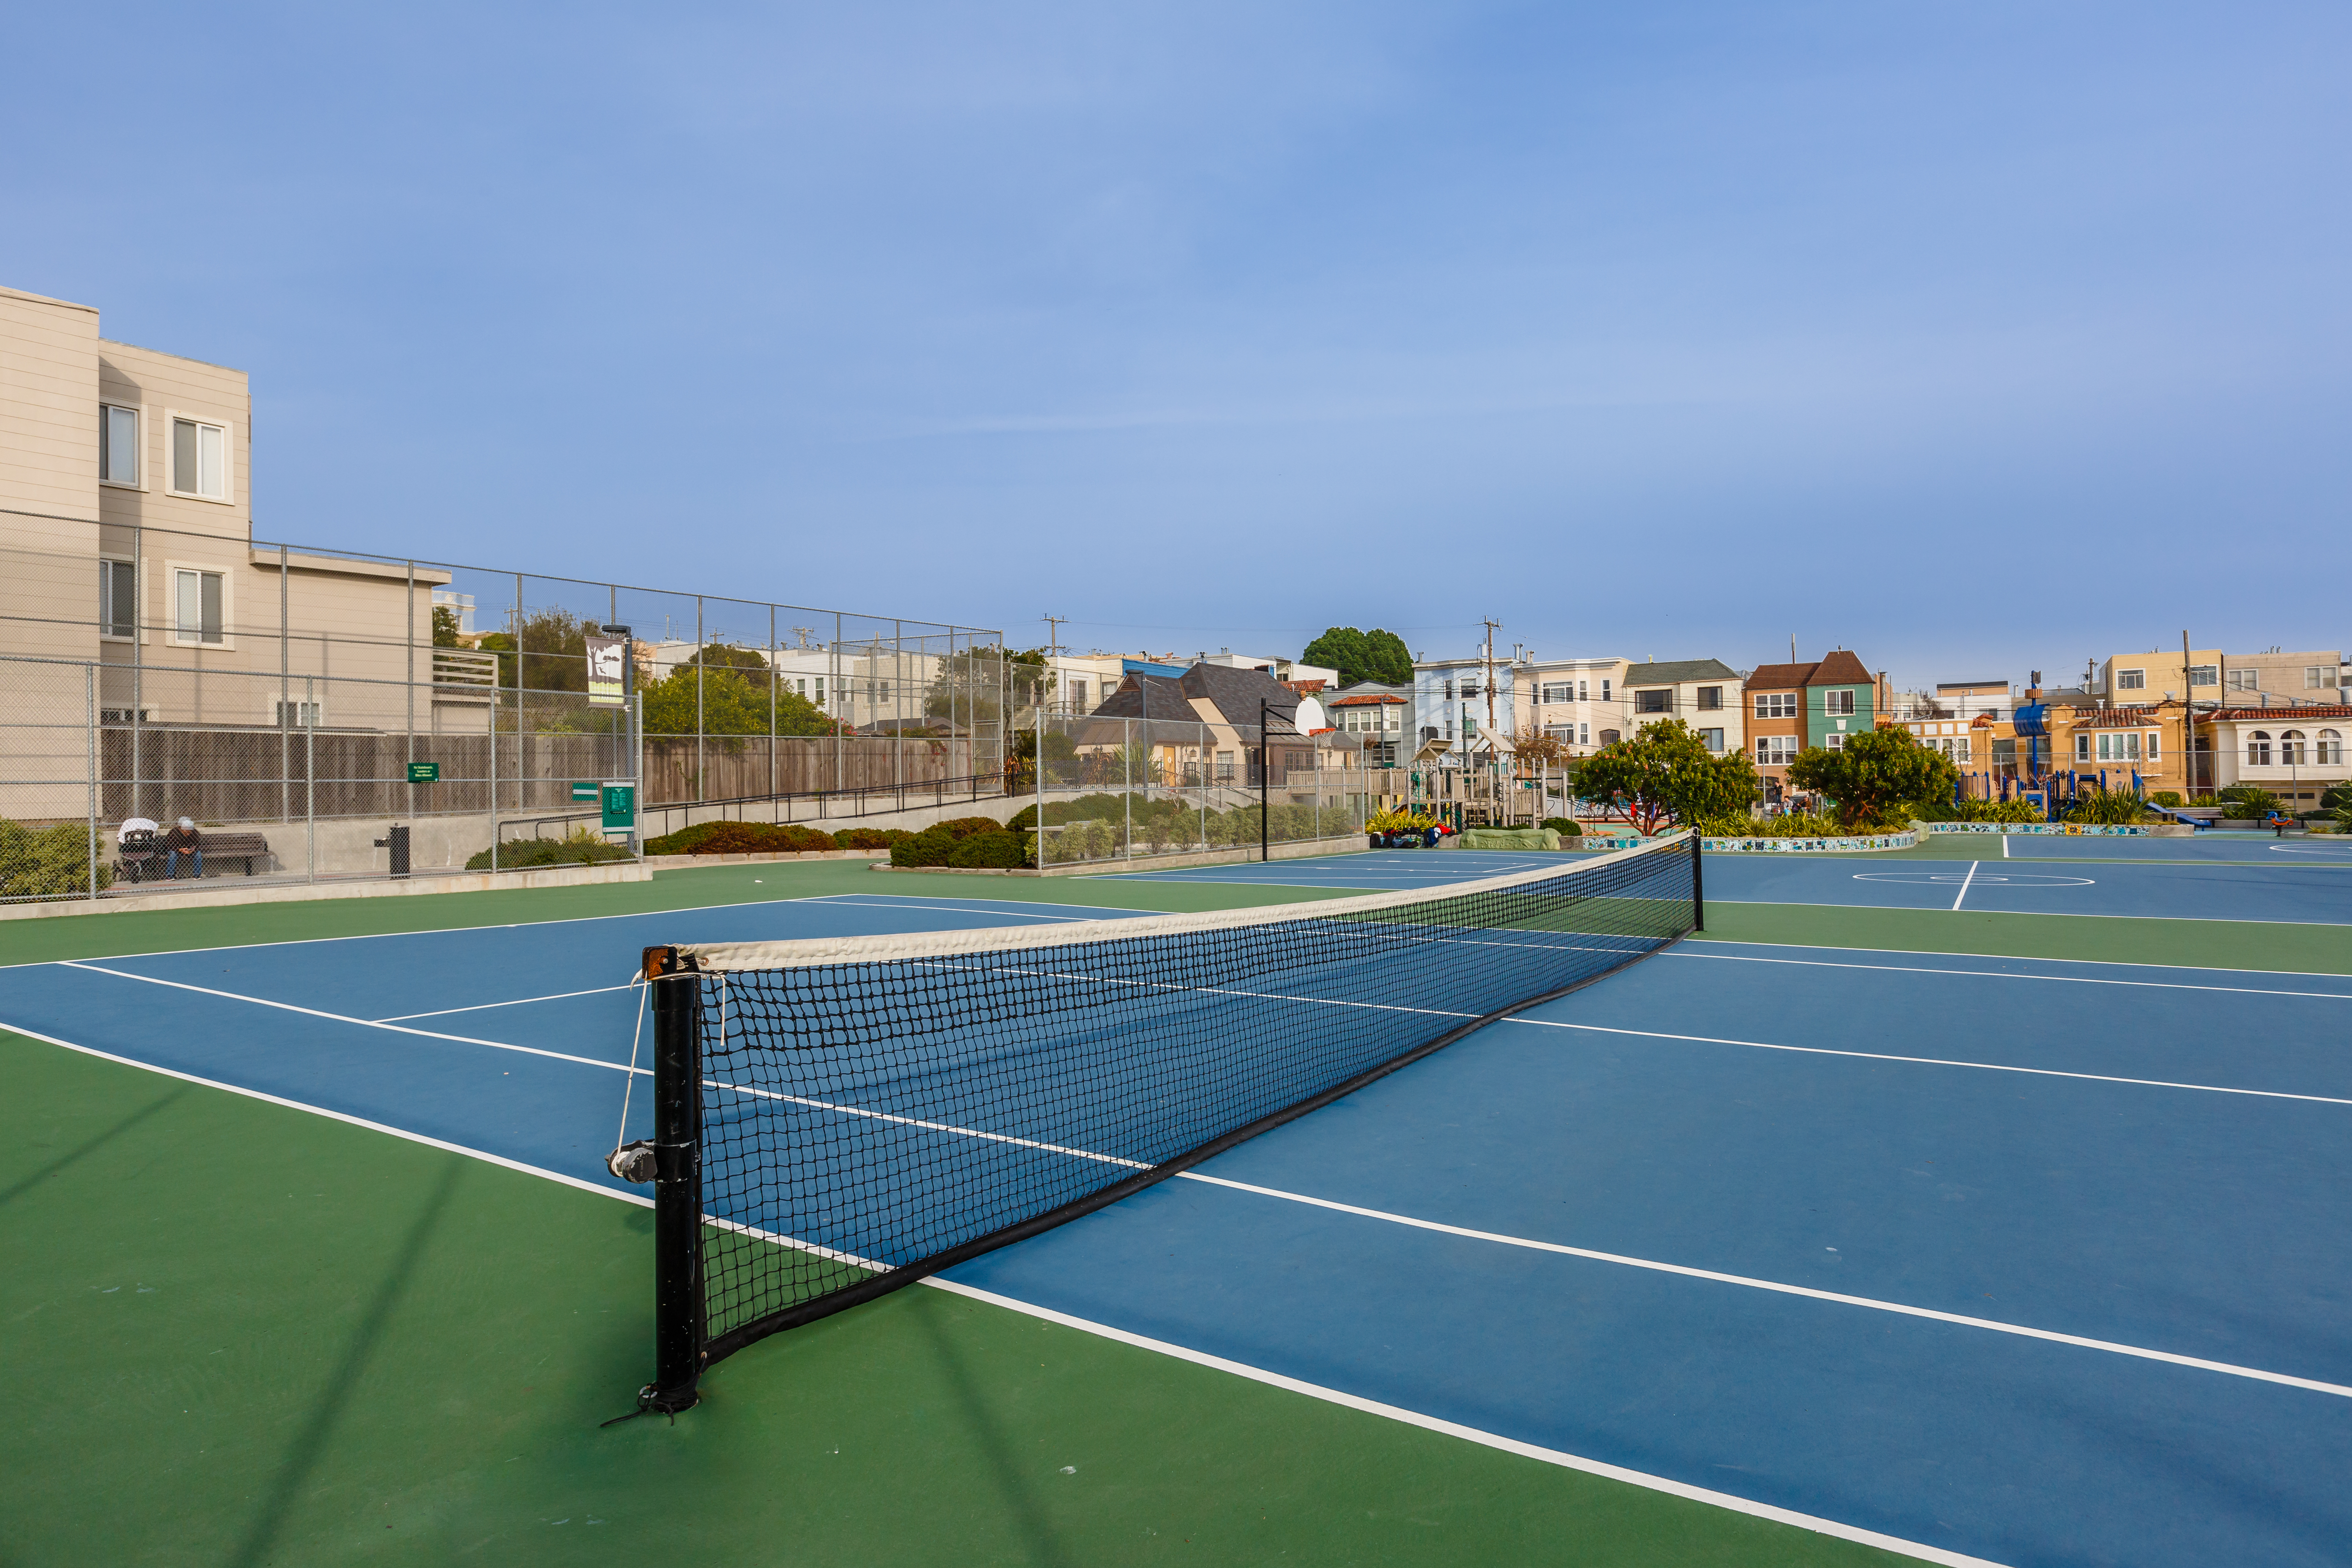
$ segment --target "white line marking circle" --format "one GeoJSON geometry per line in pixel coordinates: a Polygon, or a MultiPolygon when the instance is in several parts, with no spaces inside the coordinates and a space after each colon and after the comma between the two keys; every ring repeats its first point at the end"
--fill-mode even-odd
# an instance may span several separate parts
{"type": "Polygon", "coordinates": [[[2306,855],[2352,857],[2352,844],[2338,846],[2287,846],[2280,844],[2263,847],[2271,852],[2306,855]]]}
{"type": "MultiPolygon", "coordinates": [[[[2017,887],[2065,887],[2095,885],[2093,879],[2033,873],[1990,873],[1979,871],[1974,877],[1974,886],[2006,885],[2017,887]]],[[[1958,886],[1969,880],[1968,873],[1958,871],[1888,871],[1853,874],[1853,879],[1917,885],[1958,886]]]]}

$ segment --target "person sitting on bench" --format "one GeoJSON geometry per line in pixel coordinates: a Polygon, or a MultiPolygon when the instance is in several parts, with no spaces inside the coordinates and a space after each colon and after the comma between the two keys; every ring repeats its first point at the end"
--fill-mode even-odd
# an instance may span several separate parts
{"type": "Polygon", "coordinates": [[[167,860],[167,873],[171,879],[179,879],[183,855],[191,858],[193,861],[192,877],[200,880],[204,874],[203,865],[202,837],[190,817],[181,816],[173,827],[163,835],[161,843],[167,860]]]}

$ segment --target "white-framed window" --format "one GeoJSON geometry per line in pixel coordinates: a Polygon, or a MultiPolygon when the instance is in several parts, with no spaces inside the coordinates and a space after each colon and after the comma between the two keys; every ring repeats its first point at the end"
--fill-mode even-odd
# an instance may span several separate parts
{"type": "Polygon", "coordinates": [[[172,418],[169,488],[172,493],[220,501],[230,500],[229,437],[227,426],[176,415],[172,418]]]}
{"type": "Polygon", "coordinates": [[[2271,766],[2272,746],[2271,738],[2267,732],[2257,731],[2251,733],[2247,741],[2246,756],[2247,764],[2251,766],[2271,766]]]}
{"type": "Polygon", "coordinates": [[[2144,668],[2117,669],[2116,685],[2118,690],[2132,690],[2144,689],[2146,686],[2146,673],[2144,668]]]}
{"type": "MultiPolygon", "coordinates": [[[[2097,736],[2096,759],[2099,763],[2136,763],[2141,761],[2142,737],[2139,732],[2102,732],[2097,736]]],[[[2078,744],[2078,757],[2083,750],[2078,744]]],[[[2078,739],[2088,740],[2088,735],[2078,739]]]]}
{"type": "Polygon", "coordinates": [[[1968,763],[1970,760],[1971,742],[1969,738],[1964,735],[1954,740],[1953,760],[1958,763],[1968,763]]]}
{"type": "Polygon", "coordinates": [[[814,679],[814,702],[821,708],[825,702],[824,683],[824,677],[819,676],[814,679]]]}
{"type": "Polygon", "coordinates": [[[1696,688],[1696,708],[1699,710],[1720,710],[1723,707],[1723,689],[1719,685],[1696,688]]]}
{"type": "Polygon", "coordinates": [[[1756,742],[1756,762],[1761,765],[1785,765],[1794,760],[1799,751],[1799,737],[1792,735],[1769,735],[1758,737],[1756,742]]]}
{"type": "Polygon", "coordinates": [[[99,563],[100,626],[101,637],[134,639],[138,634],[137,569],[132,562],[101,558],[99,563]]]}
{"type": "Polygon", "coordinates": [[[1576,700],[1580,701],[1589,700],[1588,692],[1588,682],[1580,679],[1576,684],[1576,700]]]}
{"type": "Polygon", "coordinates": [[[2087,763],[2093,760],[2093,736],[2087,732],[2077,732],[2074,737],[2074,760],[2079,763],[2087,763]]]}
{"type": "Polygon", "coordinates": [[[2189,668],[2189,677],[2190,687],[2212,687],[2219,684],[2219,668],[2214,665],[2194,665],[2189,668]]]}
{"type": "Polygon", "coordinates": [[[2307,762],[2305,742],[2306,738],[2301,731],[2290,730],[2281,733],[2279,747],[2279,765],[2302,765],[2307,762]]]}
{"type": "Polygon", "coordinates": [[[1601,683],[1601,700],[1605,703],[1612,700],[1612,679],[1603,679],[1601,683]]]}
{"type": "Polygon", "coordinates": [[[2334,671],[2325,667],[2306,667],[2305,670],[2305,689],[2318,689],[2334,683],[2334,671]]]}
{"type": "Polygon", "coordinates": [[[1758,695],[1754,700],[1754,713],[1757,718],[1775,718],[1794,717],[1797,712],[1797,693],[1768,693],[1758,695]]]}
{"type": "Polygon", "coordinates": [[[1832,731],[1825,736],[1825,744],[1829,750],[1843,750],[1847,737],[1843,731],[1832,731]]]}
{"type": "Polygon", "coordinates": [[[1852,716],[1856,712],[1855,694],[1852,689],[1832,689],[1824,691],[1824,713],[1832,716],[1852,716]]]}
{"type": "Polygon", "coordinates": [[[1712,752],[1722,752],[1725,748],[1725,731],[1719,728],[1700,729],[1696,731],[1706,750],[1712,752]]]}
{"type": "Polygon", "coordinates": [[[2227,677],[2227,686],[2229,689],[2242,691],[2255,691],[2261,689],[2259,670],[2252,667],[2229,669],[2227,677]]]}
{"type": "Polygon", "coordinates": [[[1085,710],[1087,706],[1087,681],[1084,679],[1071,679],[1070,688],[1072,702],[1076,709],[1085,710]]]}
{"type": "Polygon", "coordinates": [[[1578,743],[1581,745],[1588,745],[1591,744],[1590,722],[1580,722],[1577,727],[1579,733],[1578,743]]]}
{"type": "Polygon", "coordinates": [[[278,728],[307,728],[319,726],[320,721],[320,704],[316,701],[281,699],[275,701],[273,722],[278,728]]]}
{"type": "Polygon", "coordinates": [[[2334,729],[2322,729],[2317,732],[2314,761],[2318,764],[2341,765],[2345,760],[2343,740],[2340,732],[2334,729]]]}
{"type": "Polygon", "coordinates": [[[1635,710],[1640,713],[1665,713],[1670,711],[1672,693],[1669,689],[1644,689],[1634,692],[1635,710]]]}
{"type": "Polygon", "coordinates": [[[173,639],[184,645],[223,645],[226,640],[226,583],[223,573],[193,567],[175,566],[171,569],[173,639]]]}
{"type": "Polygon", "coordinates": [[[2147,732],[2145,736],[2143,752],[2147,761],[2153,763],[2160,761],[2160,732],[2147,732]]]}
{"type": "Polygon", "coordinates": [[[140,414],[136,408],[102,404],[100,425],[100,482],[137,489],[140,483],[141,453],[139,441],[140,414]]]}
{"type": "Polygon", "coordinates": [[[1544,704],[1565,703],[1574,700],[1573,683],[1565,681],[1542,684],[1538,699],[1544,704]]]}

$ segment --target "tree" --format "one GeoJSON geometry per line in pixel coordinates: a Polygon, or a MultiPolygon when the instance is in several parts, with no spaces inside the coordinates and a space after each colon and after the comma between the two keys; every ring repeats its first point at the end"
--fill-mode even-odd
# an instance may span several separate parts
{"type": "Polygon", "coordinates": [[[1667,817],[1686,826],[1712,817],[1745,813],[1757,794],[1753,768],[1744,752],[1713,752],[1681,719],[1669,719],[1645,724],[1632,740],[1614,742],[1580,763],[1575,788],[1580,796],[1609,801],[1644,834],[1654,833],[1667,817]]]}
{"type": "Polygon", "coordinates": [[[1836,803],[1843,826],[1852,828],[1885,823],[1903,806],[1950,799],[1959,776],[1953,763],[1938,752],[1924,746],[1906,728],[1888,726],[1850,735],[1842,749],[1806,748],[1790,763],[1787,775],[1791,785],[1823,795],[1836,803]]]}
{"type": "Polygon", "coordinates": [[[587,688],[585,639],[593,625],[560,608],[533,611],[522,619],[520,641],[513,632],[490,633],[478,639],[477,647],[499,653],[499,685],[511,689],[520,685],[531,690],[584,693],[587,688]],[[516,662],[519,653],[522,662],[521,678],[519,681],[516,662]]]}
{"type": "Polygon", "coordinates": [[[759,650],[720,643],[709,643],[701,647],[685,662],[687,666],[699,665],[708,668],[724,668],[764,672],[768,668],[766,657],[759,650]]]}
{"type": "Polygon", "coordinates": [[[835,722],[797,693],[778,690],[774,696],[774,728],[771,731],[769,683],[751,680],[734,668],[723,665],[702,668],[682,663],[663,679],[641,688],[646,735],[692,735],[698,733],[698,674],[699,681],[699,733],[719,736],[767,735],[816,736],[835,733],[835,722]]]}
{"type": "Polygon", "coordinates": [[[432,635],[432,646],[438,647],[460,647],[459,618],[454,607],[444,605],[433,606],[431,613],[432,635]]]}
{"type": "Polygon", "coordinates": [[[1412,662],[1409,649],[1396,634],[1377,627],[1368,634],[1350,626],[1332,626],[1305,647],[1301,662],[1334,668],[1342,687],[1367,680],[1391,685],[1410,685],[1412,679],[1412,662]]]}
{"type": "Polygon", "coordinates": [[[1572,750],[1570,742],[1530,725],[1522,727],[1507,739],[1507,747],[1523,768],[1534,769],[1558,766],[1570,759],[1572,750]]]}

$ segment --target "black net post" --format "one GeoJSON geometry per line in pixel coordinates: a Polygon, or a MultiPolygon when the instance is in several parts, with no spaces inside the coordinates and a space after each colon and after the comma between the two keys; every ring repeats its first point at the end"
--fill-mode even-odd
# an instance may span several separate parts
{"type": "Polygon", "coordinates": [[[655,1102],[656,1381],[640,1392],[641,1407],[674,1414],[695,1405],[704,1361],[705,1315],[700,1240],[703,1206],[701,1185],[700,980],[672,946],[646,948],[644,976],[653,989],[655,1102]]]}
{"type": "Polygon", "coordinates": [[[1702,858],[1703,846],[1701,830],[1696,826],[1690,829],[1691,872],[1692,885],[1692,929],[1694,932],[1704,931],[1704,910],[1702,858]]]}

